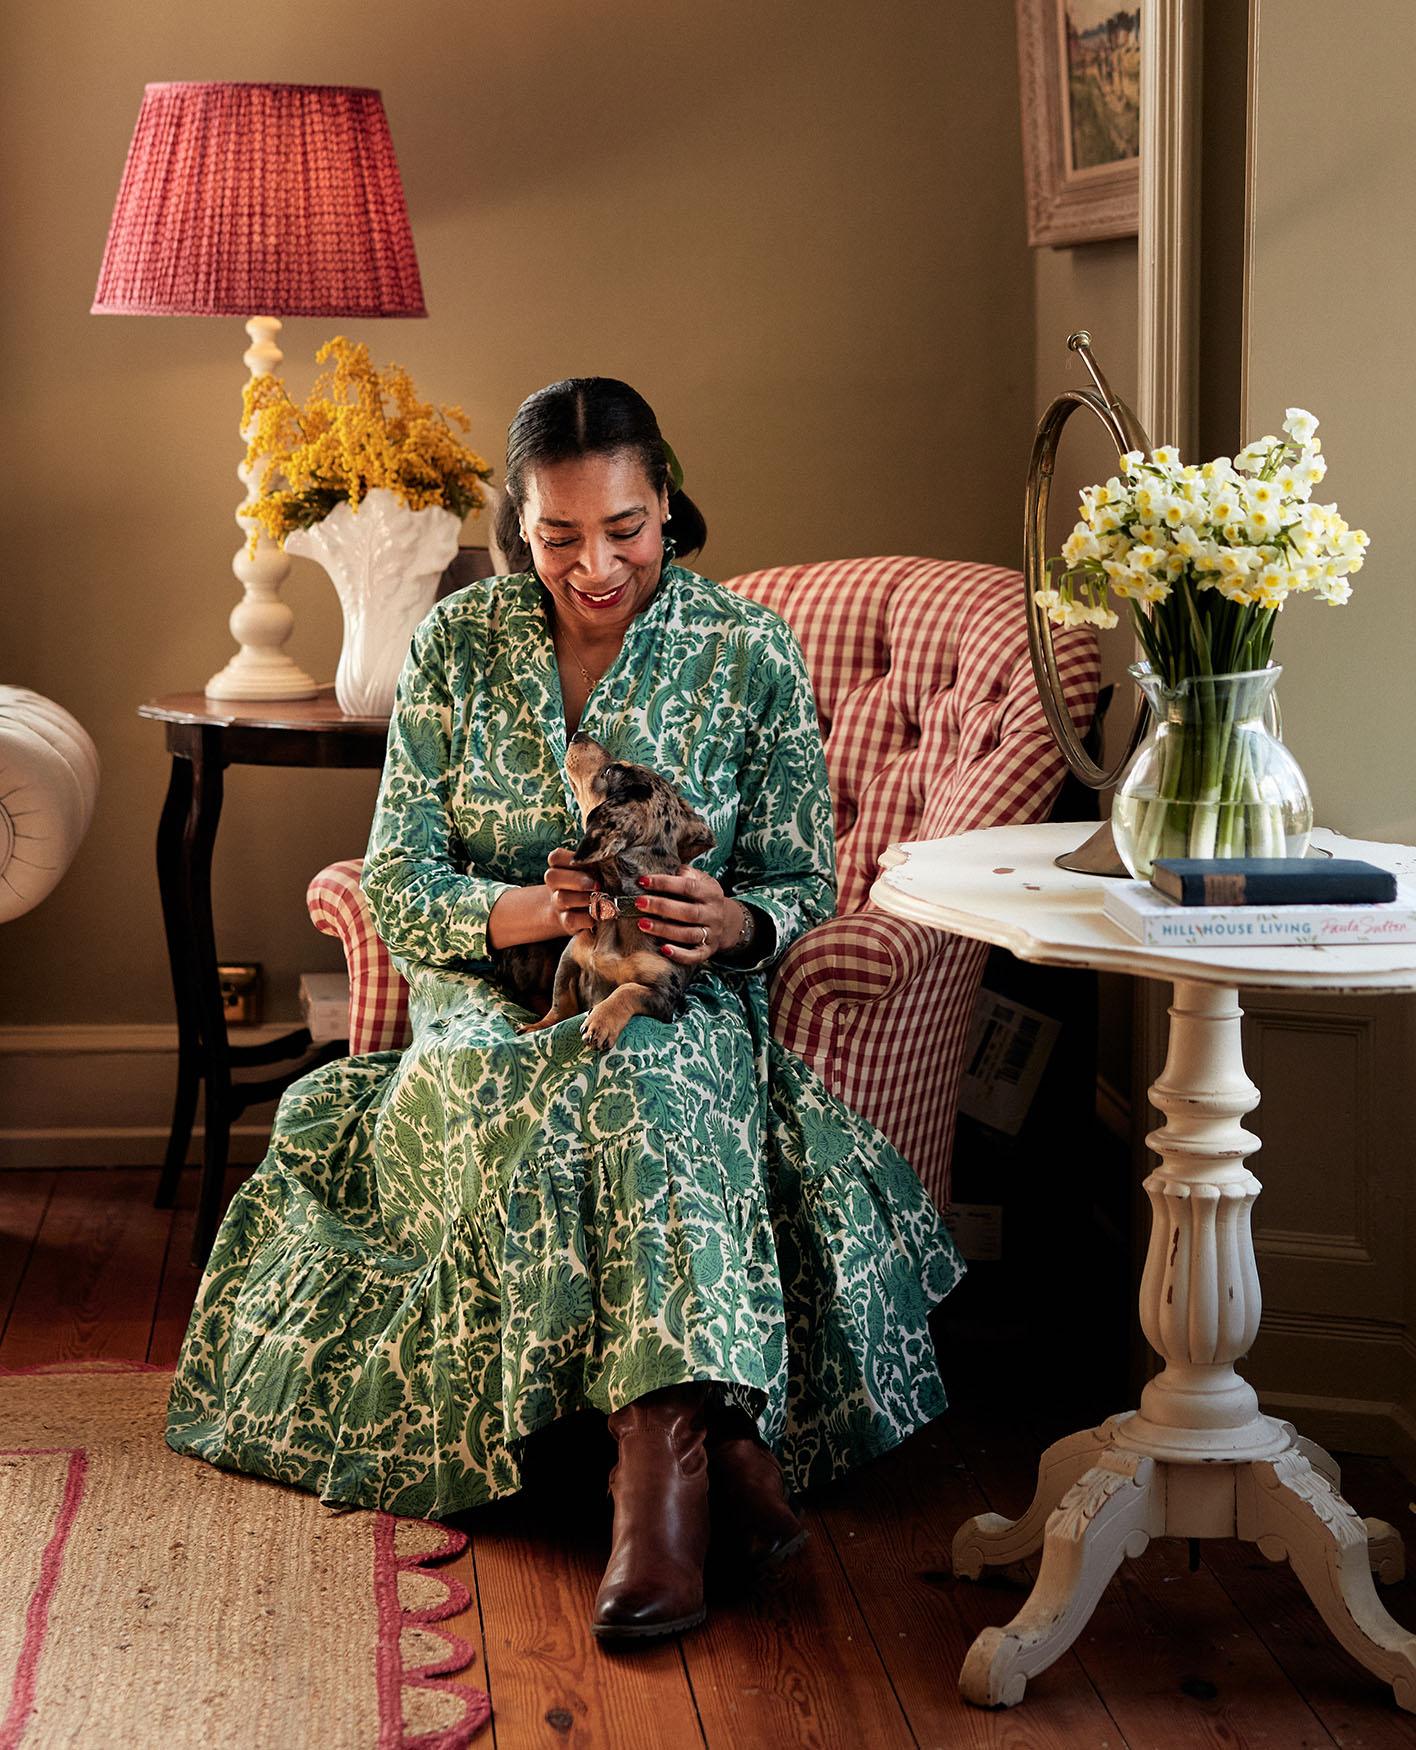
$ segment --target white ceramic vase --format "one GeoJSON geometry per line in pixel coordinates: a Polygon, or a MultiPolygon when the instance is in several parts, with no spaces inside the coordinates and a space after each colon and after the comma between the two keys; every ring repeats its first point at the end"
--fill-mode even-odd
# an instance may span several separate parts
{"type": "Polygon", "coordinates": [[[335,681],[336,702],[347,715],[386,716],[392,709],[396,685],[414,630],[433,604],[439,579],[457,551],[460,519],[439,505],[412,512],[390,489],[374,488],[363,497],[356,513],[345,500],[317,524],[288,535],[285,550],[317,560],[328,571],[339,595],[344,617],[344,638],[335,681]]]}

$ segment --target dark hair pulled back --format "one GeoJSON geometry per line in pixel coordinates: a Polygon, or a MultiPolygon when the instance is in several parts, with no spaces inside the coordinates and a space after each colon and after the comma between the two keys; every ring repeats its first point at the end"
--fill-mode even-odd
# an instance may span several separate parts
{"type": "Polygon", "coordinates": [[[609,377],[579,377],[561,380],[535,392],[519,408],[509,428],[503,485],[505,490],[496,521],[497,542],[514,572],[533,569],[530,548],[520,535],[520,518],[525,501],[527,472],[535,467],[588,455],[629,451],[638,458],[655,493],[669,487],[669,519],[664,528],[678,555],[696,554],[707,541],[706,519],[685,492],[673,488],[664,442],[655,414],[645,399],[626,383],[609,377]]]}

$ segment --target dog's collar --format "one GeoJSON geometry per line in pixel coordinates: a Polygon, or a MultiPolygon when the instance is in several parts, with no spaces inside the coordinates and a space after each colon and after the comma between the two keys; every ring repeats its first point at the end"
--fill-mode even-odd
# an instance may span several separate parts
{"type": "Polygon", "coordinates": [[[596,921],[606,921],[619,917],[637,915],[637,894],[611,895],[598,891],[591,894],[589,900],[589,910],[591,918],[596,921]]]}

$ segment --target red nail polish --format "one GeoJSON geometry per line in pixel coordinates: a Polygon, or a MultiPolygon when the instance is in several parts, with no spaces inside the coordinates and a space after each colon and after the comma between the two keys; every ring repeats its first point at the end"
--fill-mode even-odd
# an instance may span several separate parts
{"type": "Polygon", "coordinates": [[[665,956],[672,957],[672,949],[670,945],[664,943],[661,950],[665,956]]]}
{"type": "Polygon", "coordinates": [[[642,910],[646,908],[648,902],[646,898],[642,896],[635,901],[637,908],[642,910]]]}
{"type": "Polygon", "coordinates": [[[652,924],[647,920],[641,919],[639,922],[639,928],[643,931],[648,932],[652,930],[652,924]]]}
{"type": "Polygon", "coordinates": [[[651,886],[650,878],[644,877],[638,877],[638,885],[644,888],[647,888],[651,886]]]}

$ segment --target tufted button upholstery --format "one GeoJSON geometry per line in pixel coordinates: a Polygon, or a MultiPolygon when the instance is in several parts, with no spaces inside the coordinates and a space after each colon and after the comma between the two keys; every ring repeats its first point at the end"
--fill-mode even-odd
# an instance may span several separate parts
{"type": "MultiPolygon", "coordinates": [[[[838,916],[792,945],[775,968],[770,996],[775,1036],[814,1065],[837,1095],[877,1124],[908,1159],[940,1205],[947,1200],[957,1087],[987,947],[885,915],[868,900],[881,855],[890,843],[1046,818],[1065,770],[1046,724],[1029,658],[1022,576],[1005,568],[914,557],[888,557],[781,568],[732,578],[727,585],[771,607],[794,627],[813,679],[825,748],[837,841],[838,916]]],[[[1084,734],[1095,707],[1099,662],[1093,633],[1080,630],[1055,635],[1057,658],[1073,719],[1084,734]]]]}
{"type": "MultiPolygon", "coordinates": [[[[797,634],[815,685],[829,772],[837,837],[839,912],[852,914],[863,907],[882,852],[890,842],[944,835],[1003,820],[1043,818],[1063,775],[1036,694],[1029,658],[1021,576],[1000,567],[899,556],[783,568],[735,577],[727,585],[781,613],[797,634]]],[[[1094,705],[1097,669],[1094,639],[1088,634],[1057,636],[1058,654],[1079,724],[1085,729],[1094,705]]]]}
{"type": "MultiPolygon", "coordinates": [[[[946,1201],[956,1095],[967,1033],[986,955],[985,945],[884,914],[868,900],[881,854],[890,843],[1046,818],[1065,771],[1041,710],[1028,653],[1022,577],[1001,567],[911,557],[885,557],[772,569],[729,579],[728,586],[779,612],[798,635],[812,677],[826,754],[837,844],[838,913],[791,945],[773,970],[771,1020],[777,1039],[811,1063],[837,1095],[876,1124],[912,1165],[938,1203],[946,1201]]],[[[343,939],[351,970],[351,1049],[385,1049],[407,1040],[406,991],[369,922],[354,860],[321,872],[310,885],[309,904],[317,926],[343,939]]],[[[1080,629],[1056,635],[1056,653],[1074,722],[1085,733],[1094,708],[1100,666],[1093,634],[1080,629]]]]}

